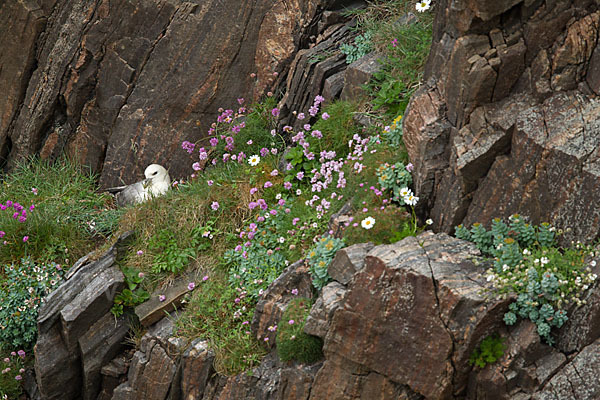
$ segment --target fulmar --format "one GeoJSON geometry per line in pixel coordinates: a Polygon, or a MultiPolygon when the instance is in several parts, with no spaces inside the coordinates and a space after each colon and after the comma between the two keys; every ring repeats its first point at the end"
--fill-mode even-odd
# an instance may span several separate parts
{"type": "Polygon", "coordinates": [[[146,179],[140,181],[133,184],[118,187],[108,188],[107,191],[114,194],[118,206],[123,206],[135,204],[143,202],[153,197],[162,195],[170,188],[171,184],[170,178],[167,170],[159,164],[150,164],[145,170],[144,174],[146,179]]]}

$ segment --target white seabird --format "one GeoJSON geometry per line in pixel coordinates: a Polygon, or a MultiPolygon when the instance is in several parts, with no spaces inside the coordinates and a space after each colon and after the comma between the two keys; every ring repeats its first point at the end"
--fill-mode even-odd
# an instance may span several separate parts
{"type": "Polygon", "coordinates": [[[167,170],[159,164],[150,164],[145,170],[144,174],[146,179],[140,181],[129,185],[111,188],[106,189],[111,193],[115,194],[116,202],[118,206],[124,206],[143,202],[153,197],[159,196],[163,194],[170,188],[171,184],[170,177],[167,170]]]}

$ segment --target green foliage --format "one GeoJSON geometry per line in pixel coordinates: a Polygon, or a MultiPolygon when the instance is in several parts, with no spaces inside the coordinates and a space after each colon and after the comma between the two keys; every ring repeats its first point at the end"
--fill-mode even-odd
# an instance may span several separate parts
{"type": "Polygon", "coordinates": [[[177,332],[181,335],[187,337],[200,337],[208,339],[211,347],[216,353],[215,368],[219,374],[234,375],[242,372],[256,365],[265,353],[264,349],[257,343],[250,331],[249,322],[252,318],[255,302],[249,297],[245,291],[238,289],[227,283],[226,279],[214,274],[188,295],[186,311],[177,318],[177,332]]]}
{"type": "Polygon", "coordinates": [[[168,229],[163,229],[150,241],[149,248],[154,251],[154,256],[153,271],[157,273],[164,272],[168,272],[176,274],[182,271],[188,266],[190,258],[194,257],[196,253],[194,247],[181,247],[177,241],[173,232],[168,229]]]}
{"type": "Polygon", "coordinates": [[[37,332],[37,314],[43,298],[47,295],[62,282],[63,270],[57,263],[41,264],[37,265],[28,258],[4,267],[5,278],[0,287],[0,335],[0,344],[14,348],[31,349],[36,340],[37,332]]]}
{"type": "Polygon", "coordinates": [[[294,360],[308,364],[313,363],[323,358],[322,347],[323,344],[321,339],[317,337],[309,335],[304,332],[304,326],[312,304],[309,299],[303,298],[296,298],[291,301],[286,308],[277,329],[278,330],[276,342],[277,346],[277,353],[282,361],[289,361],[294,360]]]}
{"type": "Polygon", "coordinates": [[[122,292],[115,296],[113,307],[111,308],[111,312],[116,318],[123,314],[124,308],[128,307],[132,308],[144,302],[149,299],[150,295],[145,289],[140,286],[143,280],[144,275],[138,271],[132,268],[122,267],[121,269],[125,278],[125,282],[127,286],[122,292]]]}
{"type": "Polygon", "coordinates": [[[401,120],[403,115],[398,115],[393,121],[391,125],[385,128],[382,136],[390,145],[395,147],[399,147],[403,146],[403,130],[401,120]]]}
{"type": "Polygon", "coordinates": [[[405,205],[404,197],[401,193],[401,190],[408,187],[412,182],[412,176],[406,169],[404,163],[400,161],[392,165],[385,163],[379,166],[376,173],[378,177],[378,181],[381,187],[385,190],[390,190],[393,194],[393,200],[398,202],[401,205],[405,205]]]}
{"type": "Polygon", "coordinates": [[[486,365],[494,363],[503,356],[506,347],[504,343],[505,339],[496,334],[495,335],[491,335],[485,338],[473,352],[470,357],[469,362],[470,366],[474,364],[480,368],[484,368],[486,365]]]}
{"type": "Polygon", "coordinates": [[[331,280],[327,268],[338,250],[344,247],[344,240],[335,238],[330,236],[325,236],[318,241],[309,251],[306,257],[309,263],[313,286],[319,291],[331,280]]]}
{"type": "Polygon", "coordinates": [[[508,225],[499,219],[493,219],[489,232],[480,224],[474,224],[470,230],[461,225],[456,227],[456,236],[462,239],[473,241],[482,252],[494,258],[493,268],[487,271],[487,279],[492,282],[495,294],[504,297],[513,296],[517,299],[509,305],[509,310],[504,317],[505,323],[509,325],[516,323],[518,318],[528,318],[537,325],[539,335],[549,344],[554,343],[550,334],[552,327],[560,328],[568,319],[566,308],[571,304],[583,304],[582,295],[590,287],[597,277],[583,261],[593,250],[579,244],[574,248],[557,248],[555,242],[555,229],[546,223],[536,227],[526,223],[523,217],[515,214],[509,218],[508,225]]]}
{"type": "Polygon", "coordinates": [[[346,55],[346,63],[350,64],[366,55],[372,51],[373,51],[373,47],[371,39],[372,33],[368,31],[358,36],[354,39],[354,44],[352,45],[344,43],[340,45],[340,51],[346,55]]]}

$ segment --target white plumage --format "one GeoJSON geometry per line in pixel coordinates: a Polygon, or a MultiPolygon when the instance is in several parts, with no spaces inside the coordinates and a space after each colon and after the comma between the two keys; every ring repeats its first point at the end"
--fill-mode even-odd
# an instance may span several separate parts
{"type": "Polygon", "coordinates": [[[118,206],[124,206],[143,202],[153,197],[162,195],[170,188],[171,184],[170,177],[167,170],[159,164],[150,164],[145,170],[144,174],[146,179],[126,186],[117,187],[106,189],[111,193],[115,194],[116,201],[118,206]]]}

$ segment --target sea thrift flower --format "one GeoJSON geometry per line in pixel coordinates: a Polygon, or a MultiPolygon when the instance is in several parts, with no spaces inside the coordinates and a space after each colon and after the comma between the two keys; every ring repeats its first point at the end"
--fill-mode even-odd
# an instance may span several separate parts
{"type": "Polygon", "coordinates": [[[24,236],[22,240],[24,241],[22,242],[27,242],[29,240],[29,236],[24,236]]]}
{"type": "Polygon", "coordinates": [[[164,295],[160,295],[159,294],[158,299],[160,302],[164,302],[166,300],[166,296],[164,295]]]}
{"type": "Polygon", "coordinates": [[[188,152],[190,155],[193,151],[195,146],[195,144],[188,141],[183,141],[182,144],[182,148],[188,152]]]}
{"type": "Polygon", "coordinates": [[[396,38],[394,38],[391,43],[393,47],[397,47],[398,43],[398,39],[396,38]]]}
{"type": "Polygon", "coordinates": [[[202,280],[203,280],[203,282],[208,280],[209,278],[207,274],[206,276],[204,276],[202,280]]]}
{"type": "Polygon", "coordinates": [[[197,162],[196,162],[192,164],[192,167],[194,171],[199,171],[201,168],[199,163],[197,162]]]}
{"type": "Polygon", "coordinates": [[[292,325],[296,322],[292,319],[291,319],[288,321],[289,325],[292,325]]]}
{"type": "Polygon", "coordinates": [[[268,181],[267,180],[264,184],[264,188],[268,188],[273,186],[272,182],[268,181]]]}
{"type": "Polygon", "coordinates": [[[140,256],[144,253],[143,252],[142,250],[138,250],[137,253],[138,256],[140,256]]]}
{"type": "Polygon", "coordinates": [[[39,194],[38,193],[38,189],[36,188],[31,188],[32,193],[35,195],[39,194]]]}
{"type": "Polygon", "coordinates": [[[195,284],[194,282],[190,282],[187,287],[190,291],[194,289],[195,288],[195,284]]]}
{"type": "Polygon", "coordinates": [[[212,210],[218,210],[220,205],[219,204],[217,201],[215,201],[211,203],[211,206],[212,210]]]}
{"type": "Polygon", "coordinates": [[[214,183],[214,181],[212,180],[208,180],[207,183],[208,186],[212,186],[214,183]]]}
{"type": "Polygon", "coordinates": [[[274,117],[278,117],[280,113],[280,110],[277,108],[273,108],[271,111],[271,112],[274,117]]]}
{"type": "Polygon", "coordinates": [[[325,111],[322,115],[322,119],[325,120],[329,119],[330,117],[331,116],[327,113],[325,111]]]}
{"type": "Polygon", "coordinates": [[[23,350],[18,350],[17,353],[18,356],[22,358],[24,358],[26,354],[27,353],[23,350]]]}
{"type": "Polygon", "coordinates": [[[145,274],[143,272],[139,272],[138,275],[139,278],[144,278],[145,274]]]}
{"type": "Polygon", "coordinates": [[[408,172],[412,172],[414,168],[414,165],[412,163],[408,163],[410,164],[406,165],[406,167],[405,167],[408,172]]]}
{"type": "Polygon", "coordinates": [[[294,295],[298,295],[298,289],[294,288],[295,289],[292,289],[291,293],[294,295]]]}

